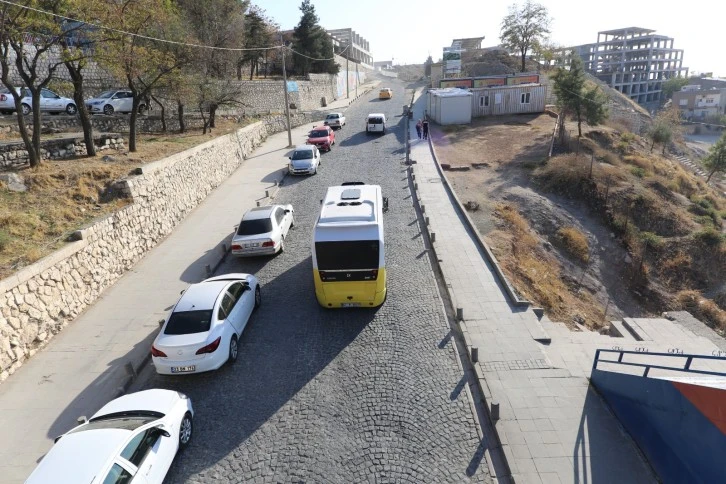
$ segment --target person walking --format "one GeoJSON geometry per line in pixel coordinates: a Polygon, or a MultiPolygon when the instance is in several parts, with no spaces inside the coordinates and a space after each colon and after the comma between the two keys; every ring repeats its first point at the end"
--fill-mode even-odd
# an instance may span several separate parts
{"type": "Polygon", "coordinates": [[[429,123],[428,119],[424,119],[423,124],[422,122],[423,134],[423,139],[428,139],[429,131],[429,123]]]}
{"type": "Polygon", "coordinates": [[[415,126],[417,134],[418,139],[422,139],[422,123],[421,119],[419,119],[415,126]]]}

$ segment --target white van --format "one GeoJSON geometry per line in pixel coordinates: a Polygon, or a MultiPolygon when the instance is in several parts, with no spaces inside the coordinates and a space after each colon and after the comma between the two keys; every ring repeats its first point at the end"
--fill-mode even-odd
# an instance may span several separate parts
{"type": "Polygon", "coordinates": [[[386,125],[386,116],[382,113],[373,113],[368,115],[366,122],[366,133],[372,133],[376,132],[385,133],[386,125]]]}

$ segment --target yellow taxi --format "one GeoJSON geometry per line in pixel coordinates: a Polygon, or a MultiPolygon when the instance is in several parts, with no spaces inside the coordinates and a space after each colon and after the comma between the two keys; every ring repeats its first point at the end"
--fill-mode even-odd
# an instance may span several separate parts
{"type": "Polygon", "coordinates": [[[384,88],[379,91],[379,99],[391,99],[393,94],[393,93],[392,89],[388,88],[384,88]]]}

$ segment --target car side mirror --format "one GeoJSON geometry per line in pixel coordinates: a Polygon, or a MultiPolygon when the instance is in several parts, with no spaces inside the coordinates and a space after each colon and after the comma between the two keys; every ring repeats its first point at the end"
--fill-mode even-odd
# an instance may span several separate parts
{"type": "Polygon", "coordinates": [[[287,209],[283,212],[286,214],[288,214],[292,212],[288,209],[287,209]]]}
{"type": "Polygon", "coordinates": [[[181,290],[180,293],[180,295],[184,294],[185,290],[181,290]]]}
{"type": "Polygon", "coordinates": [[[88,420],[86,416],[81,416],[77,418],[77,423],[80,425],[85,424],[89,421],[88,420]]]}
{"type": "Polygon", "coordinates": [[[62,434],[58,436],[54,439],[54,443],[56,443],[61,439],[63,435],[62,434]]]}
{"type": "Polygon", "coordinates": [[[158,324],[161,328],[165,322],[165,318],[164,320],[163,318],[158,321],[158,324]]]}
{"type": "Polygon", "coordinates": [[[289,160],[292,160],[292,157],[288,157],[289,160]]]}
{"type": "Polygon", "coordinates": [[[157,427],[156,429],[159,435],[163,436],[164,437],[171,437],[171,434],[163,427],[157,427]]]}

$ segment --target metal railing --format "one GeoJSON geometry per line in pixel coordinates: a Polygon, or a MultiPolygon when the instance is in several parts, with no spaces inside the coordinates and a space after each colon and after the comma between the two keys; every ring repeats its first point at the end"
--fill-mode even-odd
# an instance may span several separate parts
{"type": "Polygon", "coordinates": [[[726,356],[715,356],[677,353],[655,353],[639,351],[608,349],[597,349],[593,364],[593,370],[598,369],[597,367],[599,362],[632,367],[639,367],[644,369],[642,377],[648,377],[650,370],[655,369],[716,376],[721,376],[726,377],[726,372],[722,372],[696,369],[690,368],[694,360],[714,360],[723,362],[726,366],[726,356]],[[660,357],[679,358],[684,360],[679,367],[635,362],[623,361],[623,357],[628,354],[634,354],[643,357],[655,356],[660,357]],[[617,360],[603,359],[599,358],[601,353],[614,353],[618,355],[617,360]]]}

